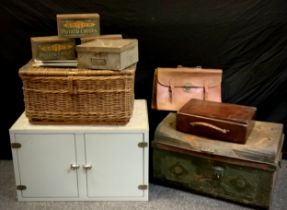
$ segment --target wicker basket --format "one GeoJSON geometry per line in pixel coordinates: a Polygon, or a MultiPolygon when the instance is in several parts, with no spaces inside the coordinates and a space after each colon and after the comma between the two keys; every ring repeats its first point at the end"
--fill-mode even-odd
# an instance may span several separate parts
{"type": "Polygon", "coordinates": [[[110,125],[126,124],[129,120],[133,111],[134,93],[134,81],[136,66],[132,66],[122,71],[102,70],[94,70],[70,68],[58,68],[32,67],[31,61],[19,70],[19,74],[22,80],[26,115],[30,121],[35,123],[46,122],[85,124],[110,125]]]}

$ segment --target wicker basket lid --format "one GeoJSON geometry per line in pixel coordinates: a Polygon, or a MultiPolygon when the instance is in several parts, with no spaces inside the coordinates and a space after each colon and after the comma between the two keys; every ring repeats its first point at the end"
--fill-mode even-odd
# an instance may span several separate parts
{"type": "Polygon", "coordinates": [[[33,61],[29,61],[28,63],[23,66],[19,69],[19,75],[22,79],[27,77],[28,78],[50,77],[56,77],[63,76],[61,77],[78,76],[121,76],[125,75],[127,76],[132,75],[134,76],[136,69],[136,64],[132,65],[125,69],[121,71],[109,70],[97,70],[85,69],[56,67],[32,67],[33,61]]]}
{"type": "Polygon", "coordinates": [[[122,52],[128,49],[135,47],[138,43],[137,39],[98,39],[93,41],[78,45],[77,46],[76,48],[78,52],[122,52]]]}

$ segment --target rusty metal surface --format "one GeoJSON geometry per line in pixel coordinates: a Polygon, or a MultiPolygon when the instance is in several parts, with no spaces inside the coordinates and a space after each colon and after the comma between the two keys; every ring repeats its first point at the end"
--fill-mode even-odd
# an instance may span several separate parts
{"type": "Polygon", "coordinates": [[[159,147],[154,148],[153,164],[154,168],[153,173],[154,178],[158,181],[174,186],[182,187],[186,189],[210,195],[214,197],[221,198],[245,204],[263,207],[268,207],[270,204],[272,196],[273,187],[276,177],[276,171],[264,170],[260,168],[254,168],[242,165],[235,165],[213,159],[199,157],[194,155],[183,154],[176,151],[169,151],[159,147]]]}
{"type": "Polygon", "coordinates": [[[172,146],[183,149],[210,155],[227,157],[232,159],[247,160],[253,162],[265,163],[273,165],[277,165],[280,158],[278,157],[281,152],[283,141],[283,125],[278,123],[256,121],[254,127],[245,144],[239,144],[210,139],[185,133],[176,130],[176,113],[170,113],[158,126],[155,132],[154,142],[172,146]]]}

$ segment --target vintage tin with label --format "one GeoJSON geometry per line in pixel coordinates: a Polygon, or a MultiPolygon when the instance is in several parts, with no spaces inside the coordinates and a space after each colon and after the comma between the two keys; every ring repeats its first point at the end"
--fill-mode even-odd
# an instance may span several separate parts
{"type": "Polygon", "coordinates": [[[78,56],[78,68],[102,69],[106,69],[121,70],[130,66],[138,62],[138,43],[137,39],[97,39],[97,40],[81,44],[76,47],[77,52],[78,56]]]}
{"type": "Polygon", "coordinates": [[[33,60],[43,60],[41,61],[50,60],[66,60],[75,59],[75,39],[60,38],[56,36],[47,36],[45,37],[31,37],[32,56],[33,60]]]}
{"type": "Polygon", "coordinates": [[[254,121],[256,112],[256,108],[255,107],[239,105],[238,104],[222,103],[211,101],[207,101],[195,99],[190,99],[177,113],[177,122],[176,124],[177,130],[197,135],[205,136],[210,138],[244,144],[246,141],[254,125],[254,121]]]}
{"type": "Polygon", "coordinates": [[[57,14],[57,19],[58,35],[59,37],[78,38],[86,36],[96,36],[100,34],[100,15],[96,13],[91,13],[89,14],[57,14]]]}
{"type": "Polygon", "coordinates": [[[227,142],[214,140],[177,131],[175,126],[176,120],[176,113],[170,113],[159,125],[156,129],[153,144],[153,177],[160,183],[171,186],[181,187],[185,189],[244,204],[268,208],[272,199],[272,193],[280,163],[282,146],[284,139],[282,124],[256,121],[253,129],[245,144],[238,144],[227,142]]]}

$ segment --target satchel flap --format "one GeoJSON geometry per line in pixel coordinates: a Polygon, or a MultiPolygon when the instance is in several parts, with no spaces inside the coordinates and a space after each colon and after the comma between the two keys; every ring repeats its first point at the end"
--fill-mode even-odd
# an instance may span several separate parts
{"type": "Polygon", "coordinates": [[[170,86],[171,84],[175,87],[184,87],[188,86],[193,87],[204,87],[204,85],[208,85],[208,87],[215,87],[221,85],[222,75],[222,70],[220,69],[211,69],[193,68],[182,67],[178,68],[158,68],[156,69],[157,79],[158,83],[159,83],[164,86],[170,86]]]}

